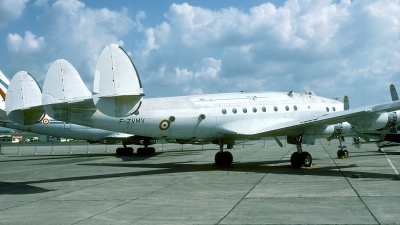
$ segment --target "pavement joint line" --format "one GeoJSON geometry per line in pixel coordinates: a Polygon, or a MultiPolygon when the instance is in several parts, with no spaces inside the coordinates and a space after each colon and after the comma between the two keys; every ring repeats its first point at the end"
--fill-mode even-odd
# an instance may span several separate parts
{"type": "MultiPolygon", "coordinates": [[[[56,195],[46,197],[32,201],[23,202],[25,203],[23,204],[17,205],[10,207],[2,209],[0,211],[2,211],[25,205],[38,202],[47,200],[48,199],[63,195],[68,194],[79,191],[89,188],[90,188],[107,183],[113,182],[124,178],[125,177],[121,177],[114,180],[96,184],[91,186],[86,186],[82,188],[75,190],[58,194],[56,195]]],[[[31,182],[29,182],[20,182],[18,183],[27,184],[31,182]]]]}
{"type": "MultiPolygon", "coordinates": [[[[102,214],[107,212],[125,205],[135,201],[151,195],[158,192],[162,190],[173,186],[187,180],[191,179],[196,176],[197,176],[206,172],[207,171],[205,171],[201,173],[197,173],[192,176],[186,177],[174,183],[170,184],[158,189],[139,197],[128,200],[118,205],[112,207],[108,209],[102,211],[83,219],[71,224],[77,224],[85,221],[94,217],[102,214]]],[[[144,217],[145,217],[152,213],[150,211],[148,214],[144,215],[144,217]]],[[[127,177],[125,177],[120,178],[123,179],[127,177]]]]}
{"type": "MultiPolygon", "coordinates": [[[[68,166],[72,164],[77,164],[75,163],[65,163],[67,164],[57,165],[42,167],[40,167],[28,169],[22,170],[9,171],[5,172],[0,172],[0,174],[6,174],[15,173],[31,171],[45,169],[61,167],[68,166]]],[[[100,163],[100,162],[112,159],[113,158],[109,156],[108,158],[99,160],[93,160],[93,162],[95,162],[100,163]]],[[[86,162],[90,162],[90,159],[89,161],[86,162]]]]}
{"type": "Polygon", "coordinates": [[[322,147],[326,152],[335,165],[346,180],[349,185],[354,192],[355,192],[357,196],[364,205],[370,214],[379,225],[380,223],[376,217],[372,212],[371,210],[366,203],[362,198],[355,188],[354,188],[349,179],[345,175],[336,162],[329,153],[325,147],[321,140],[319,140],[320,143],[322,147]]]}
{"type": "Polygon", "coordinates": [[[244,195],[227,213],[215,224],[219,224],[234,210],[245,198],[247,199],[249,198],[246,198],[251,191],[265,178],[278,164],[281,160],[285,158],[288,153],[291,152],[291,149],[289,149],[286,154],[283,155],[274,165],[274,167],[272,167],[266,172],[265,172],[264,176],[262,176],[258,182],[247,192],[244,195]]]}
{"type": "Polygon", "coordinates": [[[387,160],[397,175],[400,180],[400,176],[399,173],[395,167],[392,163],[390,159],[386,153],[382,148],[381,150],[384,154],[387,160]]]}

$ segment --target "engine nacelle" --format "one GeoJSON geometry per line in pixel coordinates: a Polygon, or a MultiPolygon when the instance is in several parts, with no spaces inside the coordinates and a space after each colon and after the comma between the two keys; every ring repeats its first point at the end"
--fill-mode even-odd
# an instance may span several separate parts
{"type": "Polygon", "coordinates": [[[377,114],[373,114],[366,116],[362,116],[356,119],[352,120],[348,120],[348,122],[357,127],[367,129],[382,129],[389,130],[395,127],[396,126],[400,125],[400,111],[398,110],[396,111],[388,112],[377,114]]]}
{"type": "Polygon", "coordinates": [[[315,141],[315,136],[319,136],[320,138],[325,137],[329,135],[328,140],[342,136],[347,133],[351,130],[351,126],[349,123],[345,122],[344,123],[340,123],[332,125],[315,127],[308,129],[305,130],[300,139],[299,140],[298,136],[294,136],[288,135],[287,138],[287,143],[292,144],[297,144],[300,140],[301,144],[314,145],[315,141]]]}

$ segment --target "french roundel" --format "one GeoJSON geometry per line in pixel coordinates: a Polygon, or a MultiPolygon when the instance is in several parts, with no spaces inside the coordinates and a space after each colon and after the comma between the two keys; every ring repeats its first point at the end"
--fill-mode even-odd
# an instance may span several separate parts
{"type": "Polygon", "coordinates": [[[159,125],[159,129],[162,130],[166,130],[170,127],[170,123],[169,120],[164,119],[164,120],[161,121],[159,125]]]}
{"type": "Polygon", "coordinates": [[[48,125],[50,122],[51,121],[47,118],[43,118],[42,122],[44,125],[48,125]]]}

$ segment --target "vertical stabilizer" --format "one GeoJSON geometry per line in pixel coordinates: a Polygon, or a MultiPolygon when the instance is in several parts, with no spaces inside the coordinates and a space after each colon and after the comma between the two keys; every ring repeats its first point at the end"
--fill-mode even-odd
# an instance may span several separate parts
{"type": "Polygon", "coordinates": [[[42,94],[43,107],[49,116],[58,120],[65,121],[69,121],[71,114],[68,103],[76,102],[75,103],[83,101],[88,100],[92,103],[92,97],[90,92],[85,85],[76,69],[67,61],[63,59],[59,59],[54,62],[50,67],[46,75],[44,82],[42,94]]]}
{"type": "Polygon", "coordinates": [[[2,98],[2,100],[5,100],[8,87],[10,83],[10,82],[4,74],[0,71],[0,94],[2,98]]]}
{"type": "Polygon", "coordinates": [[[347,95],[345,96],[344,97],[344,110],[349,110],[349,100],[347,95]]]}
{"type": "Polygon", "coordinates": [[[91,98],[91,94],[85,85],[76,69],[67,61],[63,59],[58,59],[51,65],[46,75],[43,86],[43,93],[42,95],[43,105],[62,103],[73,101],[77,101],[83,99],[91,98]]]}
{"type": "Polygon", "coordinates": [[[399,100],[397,92],[395,87],[392,83],[390,86],[390,90],[392,101],[396,101],[399,100]]]}
{"type": "Polygon", "coordinates": [[[41,88],[33,77],[28,73],[24,71],[20,71],[14,75],[8,87],[7,95],[5,103],[6,112],[10,120],[14,121],[16,123],[24,125],[30,125],[35,123],[41,120],[44,115],[44,111],[42,106],[41,95],[41,88]]]}
{"type": "Polygon", "coordinates": [[[100,55],[96,65],[94,83],[93,100],[97,108],[104,114],[114,117],[121,117],[128,116],[136,112],[140,106],[143,95],[144,96],[141,83],[140,78],[134,65],[127,53],[119,46],[111,43],[110,45],[106,46],[100,55]]]}

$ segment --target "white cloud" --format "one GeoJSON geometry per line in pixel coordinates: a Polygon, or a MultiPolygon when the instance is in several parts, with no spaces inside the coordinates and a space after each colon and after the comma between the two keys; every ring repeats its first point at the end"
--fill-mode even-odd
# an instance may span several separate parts
{"type": "Polygon", "coordinates": [[[26,3],[30,0],[1,0],[0,3],[0,28],[5,26],[9,22],[17,19],[20,18],[26,6],[26,3]]]}
{"type": "MultiPolygon", "coordinates": [[[[157,26],[148,28],[146,32],[146,39],[132,55],[140,64],[147,77],[159,77],[152,85],[161,84],[170,86],[176,94],[189,91],[188,84],[194,89],[199,89],[206,93],[221,92],[243,89],[247,91],[286,90],[300,91],[307,89],[326,96],[348,95],[359,95],[360,88],[367,87],[371,97],[384,92],[400,73],[399,63],[400,41],[400,5],[398,1],[353,1],[345,0],[335,3],[329,0],[316,2],[289,0],[280,8],[268,3],[253,7],[246,12],[233,8],[214,10],[183,4],[173,4],[165,15],[166,20],[157,26]],[[219,63],[210,70],[203,66],[204,61],[211,58],[219,63]],[[185,87],[179,82],[169,82],[172,77],[185,80],[185,87]],[[159,75],[162,66],[164,75],[159,75]]],[[[359,96],[363,104],[370,100],[359,96]]]]}
{"type": "MultiPolygon", "coordinates": [[[[233,7],[214,10],[185,4],[172,4],[165,14],[165,21],[161,21],[155,26],[146,26],[146,20],[150,20],[143,11],[135,15],[123,8],[118,11],[105,8],[95,9],[87,7],[81,0],[60,0],[56,1],[36,0],[35,6],[44,6],[45,13],[38,17],[44,34],[35,37],[35,31],[24,34],[9,34],[7,38],[7,49],[13,59],[12,64],[13,68],[21,68],[21,60],[42,66],[38,70],[44,76],[46,66],[58,58],[64,58],[70,61],[83,76],[87,84],[92,84],[93,71],[98,55],[103,47],[111,42],[131,47],[125,49],[130,53],[141,76],[146,96],[168,96],[185,94],[241,91],[312,91],[323,96],[340,98],[346,94],[358,104],[378,102],[390,100],[388,88],[390,83],[398,84],[400,75],[400,5],[399,1],[385,0],[381,1],[363,0],[321,1],[289,0],[281,7],[268,3],[241,10],[233,7]],[[132,43],[136,44],[136,48],[132,48],[132,43]]],[[[0,19],[0,26],[5,23],[0,19]]]]}
{"type": "Polygon", "coordinates": [[[45,44],[44,37],[38,37],[35,35],[30,31],[26,31],[24,37],[19,36],[21,35],[15,34],[8,34],[8,36],[6,40],[9,52],[17,53],[20,52],[25,53],[35,51],[40,51],[41,49],[44,45],[45,44]]]}
{"type": "MultiPolygon", "coordinates": [[[[114,43],[124,46],[124,42],[121,37],[131,31],[137,25],[132,19],[130,13],[127,9],[123,8],[119,11],[110,10],[106,8],[95,9],[87,7],[83,2],[76,0],[58,0],[48,5],[48,1],[41,1],[39,0],[35,2],[36,6],[43,6],[45,13],[37,17],[45,33],[43,37],[37,38],[30,32],[27,32],[24,38],[17,34],[10,34],[7,41],[8,51],[12,53],[14,59],[9,67],[21,70],[20,59],[26,59],[30,56],[37,56],[38,50],[41,56],[37,59],[32,58],[32,61],[43,66],[48,65],[59,58],[63,58],[71,62],[82,76],[85,82],[90,86],[92,83],[92,77],[97,58],[101,51],[107,44],[114,43]]],[[[24,67],[23,70],[28,70],[39,80],[43,79],[48,68],[28,68],[24,67]]],[[[135,21],[138,21],[145,16],[142,12],[135,21]]]]}

